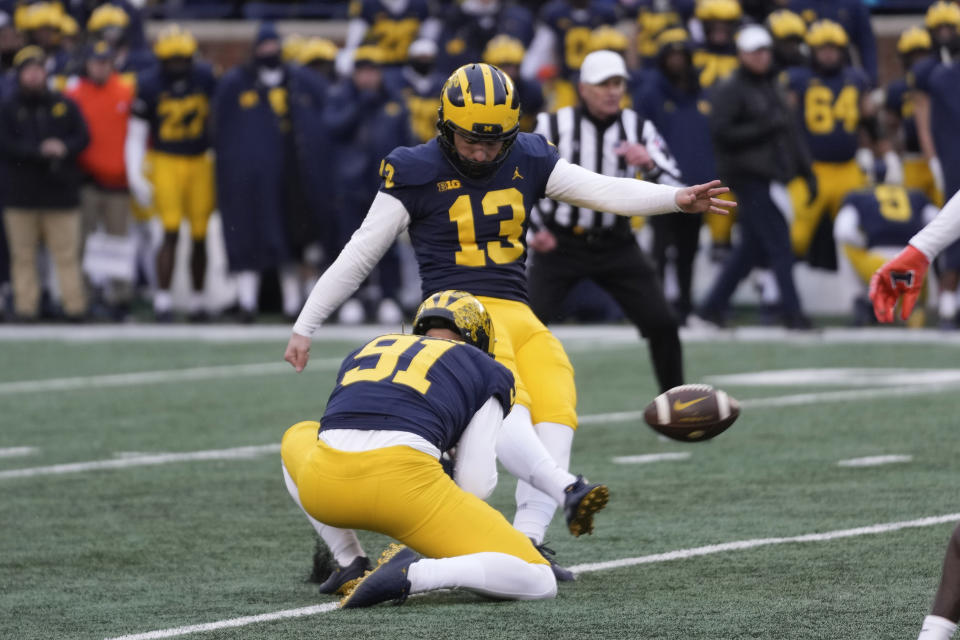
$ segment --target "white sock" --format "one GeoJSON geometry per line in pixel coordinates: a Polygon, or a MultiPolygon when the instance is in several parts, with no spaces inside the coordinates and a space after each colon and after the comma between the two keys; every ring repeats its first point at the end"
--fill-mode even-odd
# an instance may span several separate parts
{"type": "Polygon", "coordinates": [[[348,565],[359,556],[365,556],[356,534],[353,530],[337,528],[323,524],[306,512],[299,497],[298,488],[282,462],[282,469],[286,487],[293,500],[302,510],[317,533],[328,547],[338,564],[343,568],[348,565]]]}
{"type": "Polygon", "coordinates": [[[942,291],[939,296],[939,309],[938,314],[941,319],[953,319],[957,311],[957,295],[955,291],[942,291]]]}
{"type": "Polygon", "coordinates": [[[152,290],[156,288],[157,284],[156,263],[156,243],[154,242],[153,233],[149,222],[137,223],[135,234],[137,249],[136,249],[138,264],[146,279],[148,288],[152,290]]]}
{"type": "Polygon", "coordinates": [[[482,552],[467,555],[438,559],[421,559],[411,564],[408,573],[412,593],[448,588],[461,588],[495,598],[526,600],[554,598],[557,590],[556,582],[549,564],[532,564],[508,554],[496,552],[482,552]]]}
{"type": "Polygon", "coordinates": [[[931,615],[927,615],[924,620],[917,640],[950,640],[957,629],[957,624],[943,617],[931,615]]]}
{"type": "Polygon", "coordinates": [[[238,304],[243,311],[252,312],[257,311],[260,282],[260,274],[255,271],[241,271],[236,274],[237,294],[237,298],[238,304]]]}
{"type": "MultiPolygon", "coordinates": [[[[556,462],[542,442],[530,421],[530,414],[526,407],[517,405],[505,419],[499,434],[496,446],[497,457],[509,473],[549,495],[558,503],[564,500],[564,488],[575,481],[575,477],[556,462]]],[[[569,427],[565,430],[572,432],[569,427]]]]}
{"type": "Polygon", "coordinates": [[[282,267],[280,274],[283,313],[288,316],[295,316],[299,314],[303,302],[301,285],[298,271],[296,266],[290,266],[282,267]]]}
{"type": "Polygon", "coordinates": [[[162,290],[158,289],[154,295],[153,303],[154,311],[158,313],[168,312],[172,310],[172,293],[168,290],[162,290]]]}
{"type": "Polygon", "coordinates": [[[188,304],[188,309],[190,313],[194,313],[204,311],[206,310],[206,301],[204,293],[201,291],[192,291],[190,294],[188,304]]]}

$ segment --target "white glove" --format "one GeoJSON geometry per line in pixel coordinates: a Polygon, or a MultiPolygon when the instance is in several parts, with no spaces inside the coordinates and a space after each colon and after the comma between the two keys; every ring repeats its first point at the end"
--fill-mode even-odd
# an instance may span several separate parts
{"type": "Polygon", "coordinates": [[[153,200],[153,188],[151,183],[141,175],[134,174],[128,177],[128,182],[129,188],[134,198],[139,205],[144,208],[149,208],[153,200]]]}
{"type": "Polygon", "coordinates": [[[938,157],[932,157],[928,164],[933,177],[936,188],[943,194],[945,188],[944,181],[943,169],[938,157]]]}
{"type": "Polygon", "coordinates": [[[892,184],[902,185],[904,180],[903,167],[902,163],[898,155],[892,151],[887,151],[883,156],[883,160],[886,167],[884,182],[892,184]]]}

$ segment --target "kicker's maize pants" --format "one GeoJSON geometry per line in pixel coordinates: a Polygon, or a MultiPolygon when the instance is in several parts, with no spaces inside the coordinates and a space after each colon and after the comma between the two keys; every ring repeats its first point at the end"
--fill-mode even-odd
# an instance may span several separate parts
{"type": "Polygon", "coordinates": [[[515,378],[517,392],[516,403],[530,408],[532,423],[549,422],[563,424],[575,429],[577,425],[576,408],[576,393],[573,368],[560,342],[536,316],[528,305],[523,302],[480,296],[480,300],[491,316],[494,328],[494,353],[497,360],[511,370],[515,378]]]}

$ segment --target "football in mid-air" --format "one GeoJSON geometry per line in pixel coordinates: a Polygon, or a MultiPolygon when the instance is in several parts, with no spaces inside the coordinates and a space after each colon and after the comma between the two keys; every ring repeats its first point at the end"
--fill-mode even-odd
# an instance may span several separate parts
{"type": "Polygon", "coordinates": [[[672,439],[685,442],[693,442],[711,439],[729,428],[740,414],[739,403],[724,391],[705,384],[688,384],[672,388],[658,396],[644,410],[644,419],[654,430],[672,439]]]}

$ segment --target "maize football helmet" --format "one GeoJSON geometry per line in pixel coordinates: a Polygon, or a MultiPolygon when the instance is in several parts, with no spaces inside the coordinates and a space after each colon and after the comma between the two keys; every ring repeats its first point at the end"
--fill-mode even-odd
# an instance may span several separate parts
{"type": "Polygon", "coordinates": [[[487,177],[497,170],[503,162],[519,131],[520,106],[518,93],[511,78],[497,67],[484,63],[474,63],[458,68],[447,80],[442,90],[438,124],[440,146],[454,166],[467,177],[474,178],[487,177]],[[461,156],[456,150],[454,143],[454,134],[459,134],[470,142],[502,142],[503,146],[493,160],[486,162],[475,161],[461,156]]]}
{"type": "Polygon", "coordinates": [[[425,335],[430,328],[444,328],[456,332],[466,342],[484,351],[493,356],[494,332],[491,317],[481,302],[474,296],[464,291],[449,290],[435,293],[422,302],[416,313],[413,324],[413,334],[418,335],[425,335]]]}

